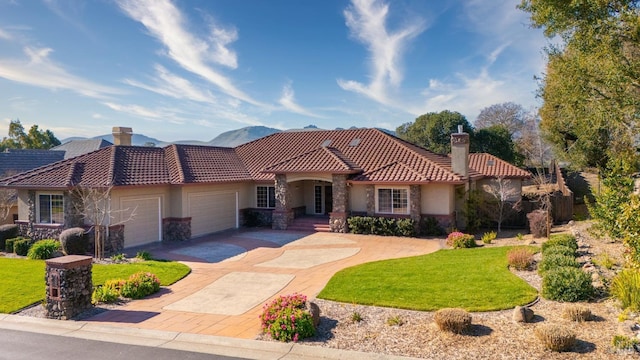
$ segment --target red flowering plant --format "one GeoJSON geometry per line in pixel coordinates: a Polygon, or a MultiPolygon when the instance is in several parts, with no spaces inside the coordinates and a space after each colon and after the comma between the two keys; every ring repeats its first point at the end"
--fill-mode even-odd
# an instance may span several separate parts
{"type": "Polygon", "coordinates": [[[269,333],[273,339],[285,342],[293,341],[296,342],[301,339],[315,335],[312,316],[306,308],[306,296],[301,294],[291,294],[289,295],[282,295],[275,299],[271,302],[264,305],[263,312],[259,317],[261,321],[262,329],[264,333],[269,333]]]}
{"type": "Polygon", "coordinates": [[[470,248],[478,246],[475,241],[475,237],[472,235],[463,233],[458,231],[454,231],[448,235],[446,241],[446,245],[455,249],[460,248],[470,248]]]}

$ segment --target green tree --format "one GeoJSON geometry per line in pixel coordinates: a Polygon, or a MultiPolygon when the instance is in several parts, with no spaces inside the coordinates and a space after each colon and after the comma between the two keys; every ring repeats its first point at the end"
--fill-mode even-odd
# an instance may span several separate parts
{"type": "Polygon", "coordinates": [[[3,137],[2,141],[0,141],[0,151],[3,151],[8,148],[11,149],[49,149],[60,144],[60,142],[50,130],[41,131],[37,125],[33,125],[26,133],[23,126],[19,120],[12,120],[9,126],[8,137],[3,137]]]}
{"type": "Polygon", "coordinates": [[[466,118],[460,113],[446,110],[438,113],[433,112],[422,115],[416,118],[414,122],[401,125],[396,130],[397,135],[403,139],[421,146],[436,153],[443,154],[447,154],[451,152],[450,139],[450,135],[458,131],[458,125],[462,125],[465,132],[472,134],[473,128],[466,118]]]}
{"type": "Polygon", "coordinates": [[[522,165],[524,160],[524,156],[518,152],[516,146],[508,129],[502,125],[495,125],[475,131],[470,146],[472,152],[489,153],[501,159],[516,165],[522,165]]]}
{"type": "Polygon", "coordinates": [[[546,36],[561,39],[561,45],[547,47],[549,58],[547,71],[541,82],[540,95],[545,103],[539,112],[542,118],[541,129],[560,157],[571,162],[575,167],[595,166],[604,171],[610,159],[626,153],[634,147],[638,131],[638,118],[640,110],[640,17],[637,0],[585,0],[577,1],[555,0],[522,0],[519,7],[530,13],[533,26],[544,29],[546,36]]]}

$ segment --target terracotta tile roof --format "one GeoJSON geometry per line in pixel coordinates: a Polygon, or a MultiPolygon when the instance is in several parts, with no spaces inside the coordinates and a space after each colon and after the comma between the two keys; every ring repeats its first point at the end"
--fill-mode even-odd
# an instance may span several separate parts
{"type": "MultiPolygon", "coordinates": [[[[363,182],[419,184],[437,182],[460,184],[465,179],[451,171],[451,161],[449,157],[435,154],[377,129],[351,129],[349,130],[280,132],[234,148],[187,145],[171,145],[164,148],[133,146],[112,146],[64,160],[0,180],[0,185],[18,188],[67,188],[77,184],[88,186],[121,186],[202,183],[273,180],[275,173],[340,173],[353,175],[350,181],[363,182]]],[[[488,154],[471,154],[469,175],[472,179],[486,176],[495,177],[500,176],[516,178],[529,177],[528,173],[488,154]]]]}
{"type": "MultiPolygon", "coordinates": [[[[273,172],[264,164],[278,164],[284,159],[292,159],[300,155],[316,150],[320,147],[330,147],[336,150],[366,174],[394,163],[401,163],[407,166],[395,169],[410,169],[414,172],[423,174],[425,178],[424,182],[463,182],[462,178],[450,171],[450,161],[447,157],[434,154],[377,129],[351,129],[345,130],[282,132],[242,145],[236,148],[238,154],[245,164],[252,177],[256,180],[273,180],[273,172]]],[[[388,176],[397,175],[401,178],[412,178],[412,175],[385,172],[388,176]]],[[[398,178],[378,178],[382,181],[394,181],[398,178]]]]}
{"type": "Polygon", "coordinates": [[[517,167],[492,155],[485,153],[473,153],[469,155],[469,168],[474,170],[486,177],[522,178],[527,178],[531,177],[530,172],[517,167]]]}
{"type": "Polygon", "coordinates": [[[189,145],[170,145],[165,148],[167,155],[167,165],[169,169],[172,184],[191,183],[205,183],[218,182],[241,181],[251,180],[250,176],[240,159],[232,148],[189,145]]]}
{"type": "Polygon", "coordinates": [[[263,172],[276,174],[281,173],[293,172],[300,173],[334,173],[353,174],[361,172],[361,169],[345,156],[338,150],[332,147],[321,146],[315,149],[284,160],[274,165],[267,166],[263,172]]]}

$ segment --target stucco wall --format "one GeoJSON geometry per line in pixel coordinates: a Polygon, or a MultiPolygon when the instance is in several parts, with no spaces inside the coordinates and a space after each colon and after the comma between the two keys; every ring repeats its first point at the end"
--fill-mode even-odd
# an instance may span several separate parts
{"type": "Polygon", "coordinates": [[[366,185],[352,184],[349,188],[349,203],[352,211],[357,212],[367,212],[367,202],[366,189],[366,185]]]}
{"type": "Polygon", "coordinates": [[[422,198],[421,209],[422,214],[441,215],[448,215],[455,211],[455,197],[454,186],[446,184],[430,184],[421,186],[421,191],[422,198]]]}
{"type": "Polygon", "coordinates": [[[19,220],[29,221],[29,218],[28,194],[28,190],[18,190],[18,214],[19,220]]]}

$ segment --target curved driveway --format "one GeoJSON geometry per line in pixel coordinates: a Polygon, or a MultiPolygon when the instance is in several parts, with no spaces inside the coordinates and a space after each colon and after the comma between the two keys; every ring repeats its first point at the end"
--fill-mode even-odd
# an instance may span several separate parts
{"type": "Polygon", "coordinates": [[[372,261],[425,254],[438,250],[441,246],[438,240],[331,233],[308,233],[267,230],[244,230],[211,235],[179,244],[157,245],[144,248],[155,257],[182,261],[192,269],[191,275],[145,299],[132,301],[123,306],[97,315],[84,321],[97,322],[113,325],[252,339],[261,332],[258,318],[264,303],[282,294],[301,293],[313,300],[334,274],[344,268],[372,261]]]}

